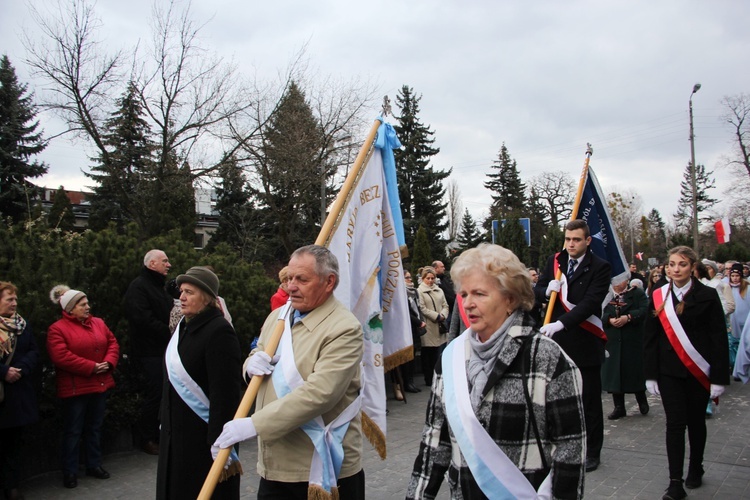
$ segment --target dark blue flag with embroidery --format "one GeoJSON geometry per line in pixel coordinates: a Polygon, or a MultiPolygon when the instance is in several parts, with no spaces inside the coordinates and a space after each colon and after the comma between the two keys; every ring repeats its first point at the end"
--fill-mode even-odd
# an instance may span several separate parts
{"type": "Polygon", "coordinates": [[[626,278],[629,267],[622,250],[620,242],[614,229],[604,195],[593,171],[589,166],[587,177],[576,218],[585,220],[589,224],[592,240],[590,246],[594,254],[610,262],[612,272],[611,276],[613,284],[620,282],[626,278]]]}

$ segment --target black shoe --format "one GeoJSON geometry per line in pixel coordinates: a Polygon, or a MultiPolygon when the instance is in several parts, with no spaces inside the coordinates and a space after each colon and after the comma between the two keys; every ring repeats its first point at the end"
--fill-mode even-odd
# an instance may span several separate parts
{"type": "Polygon", "coordinates": [[[420,391],[422,390],[415,386],[413,382],[406,382],[404,386],[405,391],[411,393],[417,393],[422,392],[420,391]]]}
{"type": "Polygon", "coordinates": [[[626,416],[626,412],[624,408],[625,407],[615,407],[615,409],[609,414],[607,418],[610,420],[616,420],[626,416]]]}
{"type": "Polygon", "coordinates": [[[684,489],[682,485],[682,480],[680,479],[678,480],[671,480],[666,492],[662,498],[662,500],[681,500],[687,497],[687,494],[684,489]]]}
{"type": "Polygon", "coordinates": [[[641,414],[644,415],[648,414],[649,410],[649,405],[647,400],[643,399],[642,401],[638,401],[638,403],[639,409],[641,414]]]}
{"type": "Polygon", "coordinates": [[[600,459],[598,458],[594,458],[588,457],[590,458],[586,458],[585,466],[585,470],[586,472],[590,472],[594,471],[599,467],[600,463],[600,459]]]}
{"type": "Polygon", "coordinates": [[[702,466],[696,470],[689,469],[688,474],[684,483],[685,488],[694,489],[702,486],[702,478],[704,474],[704,470],[702,466]]]}
{"type": "Polygon", "coordinates": [[[77,486],[77,478],[76,474],[64,474],[64,479],[63,483],[65,488],[70,488],[68,489],[76,488],[77,486]]]}
{"type": "Polygon", "coordinates": [[[86,468],[86,475],[94,477],[98,479],[110,479],[110,474],[100,466],[93,468],[86,468]]]}

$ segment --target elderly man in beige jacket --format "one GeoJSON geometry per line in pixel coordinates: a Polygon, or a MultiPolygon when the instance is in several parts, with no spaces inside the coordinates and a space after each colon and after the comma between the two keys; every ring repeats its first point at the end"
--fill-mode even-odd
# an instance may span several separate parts
{"type": "Polygon", "coordinates": [[[215,444],[217,450],[257,436],[259,449],[258,472],[261,477],[258,493],[258,499],[308,499],[308,487],[315,497],[326,498],[337,488],[339,498],[364,499],[364,474],[361,463],[362,437],[360,414],[360,369],[363,353],[363,339],[360,323],[332,294],[338,283],[338,261],[326,247],[311,245],[296,250],[290,258],[288,290],[291,299],[290,304],[272,312],[264,323],[258,345],[244,365],[247,376],[266,376],[259,390],[254,414],[250,417],[229,422],[215,444]],[[286,325],[276,355],[272,358],[263,351],[280,317],[284,317],[286,325]]]}

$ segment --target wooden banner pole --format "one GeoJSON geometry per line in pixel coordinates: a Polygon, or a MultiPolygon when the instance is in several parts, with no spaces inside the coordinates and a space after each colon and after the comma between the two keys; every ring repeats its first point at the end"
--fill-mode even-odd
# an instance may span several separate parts
{"type": "MultiPolygon", "coordinates": [[[[341,190],[315,242],[318,245],[323,245],[327,242],[353,188],[370,150],[373,145],[381,120],[377,119],[373,124],[369,133],[359,152],[352,169],[349,173],[341,190]]],[[[231,448],[226,448],[220,450],[205,480],[202,488],[197,498],[201,500],[209,500],[213,493],[218,483],[226,463],[230,456],[231,448]]],[[[247,417],[263,380],[264,376],[254,376],[253,375],[233,419],[247,417]]],[[[285,327],[284,319],[280,318],[264,350],[272,358],[276,351],[285,327]]]]}

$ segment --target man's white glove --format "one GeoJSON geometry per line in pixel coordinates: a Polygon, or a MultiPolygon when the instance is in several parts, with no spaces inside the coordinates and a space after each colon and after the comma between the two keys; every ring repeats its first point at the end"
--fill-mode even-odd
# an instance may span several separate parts
{"type": "Polygon", "coordinates": [[[215,441],[214,446],[221,448],[228,448],[241,441],[247,440],[257,436],[257,432],[251,418],[246,418],[235,419],[228,422],[224,425],[223,430],[219,437],[215,441]]]}
{"type": "MultiPolygon", "coordinates": [[[[213,460],[217,460],[216,459],[221,448],[215,445],[211,445],[211,453],[213,460]]],[[[228,469],[231,464],[233,463],[233,459],[229,456],[224,467],[224,469],[228,469]]]]}
{"type": "Polygon", "coordinates": [[[551,280],[548,285],[545,293],[546,297],[550,297],[553,291],[554,292],[559,292],[561,287],[561,281],[557,280],[551,280]]]}
{"type": "Polygon", "coordinates": [[[718,398],[723,394],[725,390],[725,386],[721,385],[711,384],[710,387],[710,399],[714,399],[718,398]]]}
{"type": "Polygon", "coordinates": [[[258,351],[249,358],[246,368],[246,372],[249,377],[264,375],[268,375],[272,373],[275,367],[274,365],[279,361],[279,355],[275,355],[272,359],[268,354],[263,351],[258,351]]]}
{"type": "Polygon", "coordinates": [[[540,328],[540,332],[545,336],[550,337],[554,334],[562,330],[564,326],[562,322],[558,320],[556,322],[545,325],[540,328]]]}
{"type": "Polygon", "coordinates": [[[649,393],[656,396],[659,396],[660,394],[658,383],[656,380],[646,380],[646,387],[649,393]]]}

